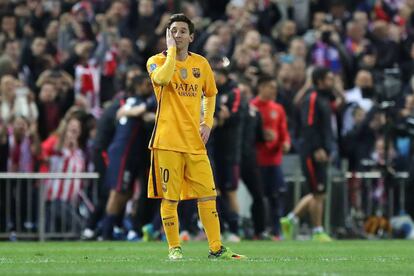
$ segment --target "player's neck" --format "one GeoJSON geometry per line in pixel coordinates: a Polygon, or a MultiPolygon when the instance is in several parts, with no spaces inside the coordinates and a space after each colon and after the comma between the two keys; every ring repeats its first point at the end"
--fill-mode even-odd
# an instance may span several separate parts
{"type": "Polygon", "coordinates": [[[188,56],[188,48],[184,49],[177,49],[176,60],[181,61],[185,61],[188,56]]]}

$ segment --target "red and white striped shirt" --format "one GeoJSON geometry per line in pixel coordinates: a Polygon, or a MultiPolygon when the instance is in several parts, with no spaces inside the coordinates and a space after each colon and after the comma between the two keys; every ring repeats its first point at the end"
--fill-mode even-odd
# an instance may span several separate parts
{"type": "MultiPolygon", "coordinates": [[[[62,173],[78,173],[85,172],[85,157],[83,152],[79,149],[74,150],[62,149],[61,153],[57,152],[50,156],[49,163],[49,172],[62,173]]],[[[82,188],[82,179],[51,179],[46,181],[46,197],[48,201],[54,200],[58,200],[70,202],[76,202],[79,198],[79,194],[82,188]]]]}

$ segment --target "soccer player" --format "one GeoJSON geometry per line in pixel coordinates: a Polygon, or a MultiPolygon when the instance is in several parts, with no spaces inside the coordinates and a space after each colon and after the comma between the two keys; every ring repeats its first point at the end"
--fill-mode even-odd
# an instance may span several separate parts
{"type": "Polygon", "coordinates": [[[184,14],[173,14],[169,20],[166,32],[166,42],[168,50],[151,57],[147,62],[147,69],[151,78],[158,103],[155,125],[152,138],[149,145],[152,152],[151,168],[148,186],[148,197],[153,198],[162,198],[161,207],[161,213],[162,221],[169,247],[169,259],[173,260],[182,259],[183,255],[179,238],[179,226],[177,208],[179,200],[197,199],[199,215],[205,230],[209,245],[209,258],[218,259],[241,259],[247,257],[235,253],[221,244],[219,219],[216,208],[216,190],[210,163],[206,151],[205,145],[209,138],[213,120],[217,90],[212,70],[208,62],[204,57],[188,51],[189,44],[194,40],[194,25],[184,14]],[[201,118],[201,106],[203,98],[203,118],[201,118]]]}
{"type": "Polygon", "coordinates": [[[254,239],[257,240],[267,239],[269,238],[265,230],[265,213],[264,192],[259,167],[258,168],[256,145],[257,142],[265,142],[266,140],[270,140],[274,137],[266,137],[265,134],[263,124],[262,117],[259,111],[251,102],[253,95],[253,88],[246,80],[239,83],[241,95],[245,100],[249,107],[243,109],[244,111],[243,118],[241,160],[241,174],[240,176],[252,198],[251,214],[254,226],[254,239]]]}
{"type": "Polygon", "coordinates": [[[237,197],[237,193],[240,170],[241,148],[242,126],[242,110],[241,106],[245,106],[242,100],[240,91],[236,83],[229,78],[227,69],[218,67],[213,69],[215,78],[219,91],[216,101],[217,107],[217,124],[212,135],[214,152],[213,157],[215,168],[214,173],[217,187],[220,193],[218,204],[221,218],[225,220],[229,226],[230,233],[227,238],[228,241],[235,242],[240,242],[239,231],[239,205],[237,197]]]}
{"type": "Polygon", "coordinates": [[[151,85],[147,75],[142,74],[134,77],[134,88],[126,99],[121,100],[121,107],[118,111],[117,117],[119,117],[113,138],[108,150],[109,162],[105,177],[105,185],[111,189],[106,206],[106,215],[103,221],[103,238],[106,240],[112,240],[113,228],[116,219],[122,212],[133,191],[133,186],[137,177],[144,175],[143,169],[143,165],[145,154],[140,146],[144,142],[145,138],[143,134],[143,122],[142,117],[145,112],[155,108],[156,103],[152,93],[151,85]]]}
{"type": "Polygon", "coordinates": [[[271,219],[271,232],[273,239],[278,240],[280,235],[280,225],[279,221],[284,211],[284,200],[287,189],[281,168],[282,155],[290,150],[291,145],[290,138],[287,128],[287,123],[285,111],[281,105],[275,102],[277,91],[277,86],[276,79],[270,76],[261,76],[258,80],[257,86],[258,92],[258,96],[252,100],[252,104],[257,107],[263,118],[263,125],[265,132],[270,133],[273,138],[269,141],[257,142],[257,152],[258,162],[261,172],[261,176],[263,180],[263,186],[265,189],[265,194],[269,200],[271,219]]]}
{"type": "Polygon", "coordinates": [[[323,207],[326,187],[327,175],[327,167],[331,153],[335,144],[331,123],[332,121],[332,113],[331,106],[340,102],[331,103],[331,98],[334,98],[334,75],[330,70],[324,67],[316,67],[312,73],[312,80],[314,87],[305,94],[300,111],[300,122],[302,126],[302,133],[300,151],[303,171],[309,185],[311,193],[302,198],[293,210],[288,216],[281,219],[282,231],[285,239],[292,239],[298,219],[303,216],[306,212],[309,212],[313,226],[313,240],[322,241],[331,241],[330,236],[324,232],[322,225],[323,207]]]}

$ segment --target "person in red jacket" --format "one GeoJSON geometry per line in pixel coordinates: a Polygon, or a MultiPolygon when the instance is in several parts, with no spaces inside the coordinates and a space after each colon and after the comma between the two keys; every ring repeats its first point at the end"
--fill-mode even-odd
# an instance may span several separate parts
{"type": "Polygon", "coordinates": [[[258,96],[252,100],[252,104],[257,107],[262,116],[265,131],[265,135],[268,139],[264,142],[259,142],[256,144],[257,152],[257,158],[264,183],[265,194],[268,198],[270,205],[271,222],[272,226],[271,233],[276,239],[279,239],[280,233],[280,225],[279,221],[283,214],[284,210],[284,195],[287,189],[281,168],[282,155],[290,150],[291,142],[287,127],[287,121],[285,112],[282,106],[274,101],[276,99],[277,89],[276,79],[270,76],[263,76],[258,79],[257,90],[258,88],[258,96]]]}

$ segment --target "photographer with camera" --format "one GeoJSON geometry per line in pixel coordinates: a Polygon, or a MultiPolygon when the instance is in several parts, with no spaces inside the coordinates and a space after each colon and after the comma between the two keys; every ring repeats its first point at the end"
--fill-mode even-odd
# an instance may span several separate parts
{"type": "Polygon", "coordinates": [[[332,18],[326,15],[324,22],[319,29],[318,36],[317,40],[310,50],[311,54],[312,64],[316,66],[323,66],[329,68],[334,74],[346,76],[346,74],[349,70],[351,61],[351,59],[348,53],[345,48],[341,43],[341,38],[339,33],[335,29],[332,18]]]}

